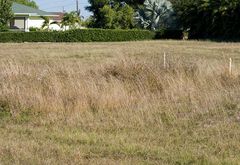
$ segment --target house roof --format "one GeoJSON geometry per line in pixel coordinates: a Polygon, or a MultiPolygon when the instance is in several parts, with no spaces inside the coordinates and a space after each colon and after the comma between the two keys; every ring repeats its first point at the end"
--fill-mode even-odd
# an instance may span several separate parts
{"type": "Polygon", "coordinates": [[[64,15],[64,13],[62,12],[51,12],[52,15],[56,15],[57,16],[53,17],[53,20],[57,21],[61,21],[64,15]]]}
{"type": "Polygon", "coordinates": [[[12,10],[15,16],[16,15],[21,15],[36,16],[57,16],[51,13],[47,12],[37,9],[24,5],[13,2],[12,9],[12,10]]]}

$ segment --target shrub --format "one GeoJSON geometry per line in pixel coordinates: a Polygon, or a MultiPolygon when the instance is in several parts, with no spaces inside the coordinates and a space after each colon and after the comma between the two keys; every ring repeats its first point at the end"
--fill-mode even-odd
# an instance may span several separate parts
{"type": "Polygon", "coordinates": [[[89,29],[87,30],[76,30],[70,31],[61,35],[63,41],[67,39],[68,39],[69,42],[74,41],[89,42],[93,41],[97,41],[101,42],[102,41],[106,42],[111,41],[129,41],[140,40],[153,39],[154,37],[154,33],[149,31],[143,30],[113,30],[107,29],[109,30],[99,29],[89,29]]]}
{"type": "Polygon", "coordinates": [[[0,24],[0,32],[5,32],[9,31],[7,26],[5,25],[0,24]]]}
{"type": "Polygon", "coordinates": [[[54,42],[56,37],[56,33],[52,32],[31,32],[27,33],[21,32],[8,32],[4,33],[0,33],[0,42],[54,42]]]}
{"type": "Polygon", "coordinates": [[[156,31],[155,38],[156,39],[183,39],[183,31],[181,30],[158,30],[160,31],[156,31]]]}
{"type": "Polygon", "coordinates": [[[39,32],[17,33],[11,32],[1,33],[0,36],[0,42],[87,42],[96,41],[100,42],[117,41],[129,41],[142,40],[146,40],[153,39],[155,35],[154,32],[149,31],[145,30],[118,30],[90,29],[76,29],[78,30],[74,30],[62,32],[39,32]]]}
{"type": "Polygon", "coordinates": [[[40,31],[42,29],[35,27],[31,27],[30,26],[29,31],[32,32],[40,31]]]}

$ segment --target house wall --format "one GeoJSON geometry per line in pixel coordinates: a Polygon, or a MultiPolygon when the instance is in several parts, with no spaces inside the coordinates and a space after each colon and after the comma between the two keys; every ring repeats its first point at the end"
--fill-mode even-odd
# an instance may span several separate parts
{"type": "Polygon", "coordinates": [[[14,22],[14,26],[18,27],[20,29],[24,29],[25,25],[25,18],[15,18],[14,22]]]}
{"type": "Polygon", "coordinates": [[[30,27],[41,28],[42,27],[44,20],[39,17],[40,18],[36,17],[30,17],[28,23],[29,29],[30,27]]]}
{"type": "MultiPolygon", "coordinates": [[[[30,27],[41,28],[44,22],[44,20],[42,18],[38,17],[30,17],[28,23],[29,29],[30,27]]],[[[52,30],[61,30],[61,28],[57,25],[53,25],[55,24],[49,26],[51,27],[48,27],[52,30]]],[[[50,22],[54,22],[53,21],[50,17],[50,22]]]]}
{"type": "MultiPolygon", "coordinates": [[[[15,16],[13,20],[11,21],[10,25],[11,29],[16,29],[20,30],[29,31],[29,28],[32,27],[39,28],[39,30],[42,26],[44,22],[44,21],[45,20],[40,17],[32,17],[24,16],[18,15],[20,16],[15,16]]],[[[62,29],[59,25],[53,24],[51,25],[50,25],[49,29],[52,30],[60,31],[61,30],[66,30],[69,28],[67,27],[62,29]]],[[[50,18],[50,23],[55,21],[53,19],[53,18],[50,18]]]]}
{"type": "Polygon", "coordinates": [[[26,20],[24,16],[20,17],[15,17],[12,21],[11,19],[10,26],[13,30],[14,29],[24,30],[25,28],[25,24],[26,26],[25,22],[26,20]]]}

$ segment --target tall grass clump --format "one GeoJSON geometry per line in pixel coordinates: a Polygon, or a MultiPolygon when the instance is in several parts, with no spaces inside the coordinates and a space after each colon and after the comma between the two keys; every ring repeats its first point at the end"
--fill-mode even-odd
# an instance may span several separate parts
{"type": "MultiPolygon", "coordinates": [[[[222,64],[216,64],[213,66],[204,61],[194,61],[175,59],[169,59],[167,68],[163,68],[161,58],[157,61],[153,60],[145,61],[139,59],[129,58],[125,58],[107,62],[103,65],[85,69],[76,63],[74,65],[66,63],[62,65],[58,65],[58,63],[36,64],[22,64],[12,60],[1,63],[1,93],[1,101],[8,102],[13,115],[18,113],[22,110],[27,109],[49,113],[56,113],[56,117],[65,117],[74,118],[78,117],[79,120],[94,119],[90,118],[80,117],[84,114],[90,116],[102,114],[102,118],[113,118],[121,116],[121,120],[119,122],[125,125],[129,122],[138,122],[138,124],[153,123],[158,120],[159,127],[163,121],[160,114],[164,113],[171,118],[170,123],[173,124],[180,120],[189,120],[199,115],[203,117],[207,114],[214,113],[221,115],[229,113],[224,108],[230,104],[237,104],[237,99],[239,96],[239,90],[240,80],[239,76],[232,76],[228,74],[222,64]]],[[[236,118],[238,116],[231,116],[236,118]]]]}

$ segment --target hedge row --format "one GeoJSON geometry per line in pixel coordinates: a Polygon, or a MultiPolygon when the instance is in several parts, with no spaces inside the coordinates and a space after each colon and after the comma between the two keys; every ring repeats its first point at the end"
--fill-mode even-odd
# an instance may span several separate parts
{"type": "Polygon", "coordinates": [[[160,30],[158,31],[157,31],[155,35],[155,39],[183,39],[183,31],[181,30],[160,30]]]}
{"type": "Polygon", "coordinates": [[[0,42],[88,42],[97,41],[101,42],[116,41],[128,41],[145,40],[149,40],[154,39],[155,35],[155,33],[150,31],[144,30],[115,30],[93,29],[83,29],[81,30],[77,29],[79,30],[74,30],[62,32],[30,32],[26,33],[20,32],[12,32],[0,33],[0,42]]]}
{"type": "Polygon", "coordinates": [[[184,33],[180,30],[163,30],[155,32],[153,32],[145,30],[127,30],[93,29],[83,29],[81,30],[77,29],[79,30],[74,30],[62,32],[30,32],[26,33],[22,32],[8,32],[0,33],[0,42],[95,42],[100,42],[123,41],[133,41],[142,40],[163,39],[182,39],[184,33]]]}

